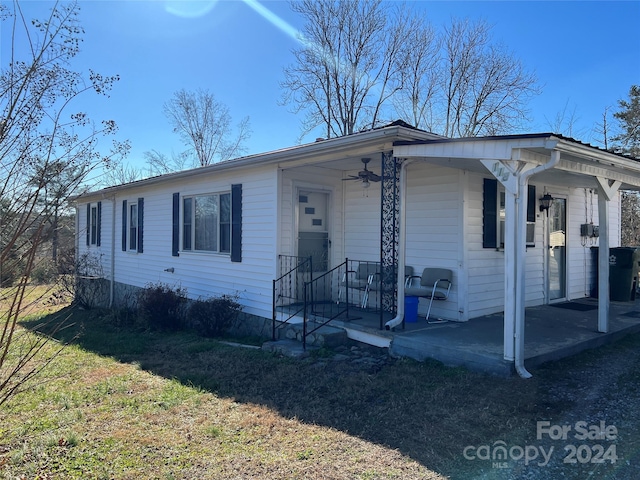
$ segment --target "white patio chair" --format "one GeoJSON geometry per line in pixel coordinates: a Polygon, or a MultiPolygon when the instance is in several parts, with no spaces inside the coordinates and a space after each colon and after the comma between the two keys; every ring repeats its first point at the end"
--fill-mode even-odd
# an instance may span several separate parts
{"type": "Polygon", "coordinates": [[[434,300],[447,300],[451,289],[453,275],[451,270],[442,268],[425,268],[421,276],[411,276],[409,280],[409,284],[405,290],[405,296],[413,296],[430,299],[426,318],[427,322],[432,324],[437,323],[443,323],[448,320],[440,320],[429,322],[430,311],[434,300]],[[413,286],[414,279],[420,279],[419,285],[413,286]]]}

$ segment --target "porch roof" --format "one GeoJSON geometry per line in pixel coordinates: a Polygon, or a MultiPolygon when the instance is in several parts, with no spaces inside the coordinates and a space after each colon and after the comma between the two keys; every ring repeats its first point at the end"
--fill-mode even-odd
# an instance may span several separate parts
{"type": "Polygon", "coordinates": [[[411,141],[398,141],[394,143],[394,156],[401,158],[417,158],[426,160],[431,163],[465,169],[470,171],[487,172],[480,160],[516,161],[521,160],[540,165],[548,162],[552,149],[561,152],[561,161],[552,169],[539,174],[534,178],[546,183],[580,187],[598,188],[597,177],[620,181],[622,189],[640,191],[640,160],[617,153],[607,151],[571,138],[551,133],[528,134],[450,139],[434,139],[411,141]]]}

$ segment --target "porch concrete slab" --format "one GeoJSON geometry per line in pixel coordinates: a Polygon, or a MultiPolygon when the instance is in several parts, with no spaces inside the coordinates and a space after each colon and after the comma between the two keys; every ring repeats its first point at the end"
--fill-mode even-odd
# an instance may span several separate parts
{"type": "MultiPolygon", "coordinates": [[[[503,314],[499,313],[472,319],[467,322],[451,322],[439,324],[428,324],[423,316],[416,323],[406,323],[403,331],[400,327],[391,332],[378,330],[379,316],[362,315],[362,319],[351,322],[340,322],[343,328],[362,329],[385,338],[391,337],[390,352],[395,355],[408,357],[421,361],[432,358],[451,366],[464,366],[470,369],[504,375],[513,373],[513,363],[503,359],[503,314]]],[[[610,302],[610,330],[606,334],[597,332],[597,299],[587,298],[561,305],[548,305],[527,308],[525,314],[525,366],[531,367],[572,355],[589,348],[594,348],[617,340],[628,334],[640,332],[640,302],[610,302]]]]}

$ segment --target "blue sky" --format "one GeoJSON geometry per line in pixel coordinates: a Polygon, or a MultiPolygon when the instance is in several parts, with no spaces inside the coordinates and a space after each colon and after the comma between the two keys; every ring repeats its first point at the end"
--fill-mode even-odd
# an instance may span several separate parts
{"type": "MultiPolygon", "coordinates": [[[[143,152],[153,150],[168,154],[185,149],[162,113],[162,105],[179,89],[207,89],[228,106],[235,122],[249,115],[253,133],[248,143],[248,153],[259,153],[298,144],[302,119],[280,104],[283,68],[292,63],[291,50],[297,45],[291,30],[302,26],[286,1],[264,1],[260,3],[270,14],[260,16],[248,1],[80,0],[82,24],[86,32],[81,53],[74,61],[73,68],[87,72],[89,68],[104,74],[119,74],[121,78],[108,99],[92,95],[84,97],[83,106],[93,117],[115,119],[120,128],[119,139],[130,139],[132,149],[127,162],[143,167],[143,152]]],[[[493,40],[506,44],[528,69],[536,73],[543,93],[532,101],[530,132],[550,131],[557,114],[566,108],[568,115],[574,112],[577,121],[573,134],[583,141],[594,142],[593,125],[600,121],[605,106],[616,108],[618,99],[627,98],[630,85],[640,83],[640,1],[557,2],[553,1],[473,1],[410,2],[437,26],[445,25],[453,16],[487,20],[493,27],[493,40]]],[[[27,17],[43,17],[51,5],[50,1],[31,0],[23,4],[27,17]]],[[[6,29],[2,33],[2,62],[6,61],[8,43],[6,29]]],[[[303,143],[313,141],[317,135],[313,133],[303,138],[303,143]]]]}

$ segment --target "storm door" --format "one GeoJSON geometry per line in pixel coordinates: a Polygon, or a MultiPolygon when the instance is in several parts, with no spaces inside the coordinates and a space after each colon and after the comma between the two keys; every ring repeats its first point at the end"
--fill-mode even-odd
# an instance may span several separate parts
{"type": "Polygon", "coordinates": [[[328,214],[328,193],[308,191],[300,190],[298,196],[298,226],[297,255],[300,257],[312,257],[313,272],[324,272],[328,270],[329,247],[329,236],[327,220],[328,214]]]}
{"type": "Polygon", "coordinates": [[[552,302],[566,298],[566,205],[566,199],[558,198],[554,198],[548,213],[548,230],[549,234],[548,245],[548,283],[549,301],[552,302]]]}

